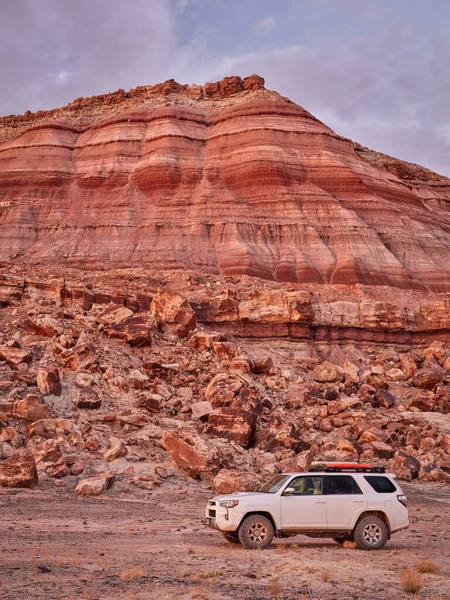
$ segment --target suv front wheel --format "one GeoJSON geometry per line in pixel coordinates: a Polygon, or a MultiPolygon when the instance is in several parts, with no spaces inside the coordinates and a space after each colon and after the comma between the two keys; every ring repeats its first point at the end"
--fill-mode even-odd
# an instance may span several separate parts
{"type": "Polygon", "coordinates": [[[241,524],[238,533],[240,542],[246,547],[250,549],[259,549],[265,548],[271,544],[274,534],[274,529],[272,524],[268,518],[262,515],[256,514],[245,518],[241,524]]]}
{"type": "Polygon", "coordinates": [[[366,516],[359,520],[356,526],[353,534],[355,543],[359,549],[374,550],[382,548],[388,539],[389,535],[388,529],[386,523],[380,518],[373,516],[366,516]]]}

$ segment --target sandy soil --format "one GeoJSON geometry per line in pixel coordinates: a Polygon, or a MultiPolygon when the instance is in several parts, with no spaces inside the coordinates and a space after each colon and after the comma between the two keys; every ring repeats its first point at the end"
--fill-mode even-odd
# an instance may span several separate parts
{"type": "Polygon", "coordinates": [[[212,493],[207,485],[176,478],[155,491],[138,498],[116,493],[96,499],[77,497],[72,490],[43,486],[38,491],[0,492],[0,599],[5,600],[51,599],[130,600],[165,598],[209,600],[229,599],[262,600],[277,598],[301,600],[350,599],[385,600],[415,597],[401,590],[399,576],[402,569],[415,566],[419,560],[430,559],[440,568],[439,573],[425,575],[424,586],[416,597],[431,600],[450,599],[450,488],[422,483],[404,485],[410,504],[411,527],[406,531],[396,534],[382,551],[368,552],[344,548],[330,540],[312,540],[301,536],[280,541],[263,551],[248,551],[241,546],[228,544],[219,533],[205,528],[203,518],[204,505],[212,493]]]}

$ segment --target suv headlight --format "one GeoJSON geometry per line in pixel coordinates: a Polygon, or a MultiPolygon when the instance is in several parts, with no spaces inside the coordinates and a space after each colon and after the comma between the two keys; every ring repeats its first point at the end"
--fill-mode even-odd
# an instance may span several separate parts
{"type": "Polygon", "coordinates": [[[234,500],[225,500],[220,502],[219,505],[219,506],[224,507],[228,509],[230,509],[238,505],[239,503],[240,502],[236,499],[234,500]]]}

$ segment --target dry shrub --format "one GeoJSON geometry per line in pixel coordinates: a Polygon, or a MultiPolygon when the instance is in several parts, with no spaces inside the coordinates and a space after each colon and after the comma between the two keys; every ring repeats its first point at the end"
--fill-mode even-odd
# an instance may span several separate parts
{"type": "Polygon", "coordinates": [[[286,544],[282,543],[277,543],[276,545],[276,549],[278,552],[282,552],[286,550],[287,547],[286,544]]]}
{"type": "Polygon", "coordinates": [[[350,540],[345,540],[343,544],[343,548],[348,549],[356,549],[356,547],[357,547],[355,542],[350,540]]]}
{"type": "Polygon", "coordinates": [[[269,582],[268,587],[268,591],[271,598],[277,598],[282,597],[283,593],[283,589],[281,585],[278,580],[273,580],[269,582]]]}
{"type": "Polygon", "coordinates": [[[326,583],[327,582],[329,581],[331,576],[329,571],[325,569],[323,571],[322,569],[321,575],[322,581],[326,583]]]}
{"type": "Polygon", "coordinates": [[[290,545],[291,550],[297,551],[299,549],[299,545],[296,543],[294,543],[290,545]]]}
{"type": "Polygon", "coordinates": [[[413,569],[404,569],[400,574],[400,583],[403,590],[410,593],[415,593],[421,590],[424,583],[424,576],[413,569]]]}
{"type": "Polygon", "coordinates": [[[223,575],[223,572],[219,570],[213,570],[211,571],[201,571],[198,573],[198,577],[202,579],[208,579],[215,578],[219,577],[223,575]]]}
{"type": "Polygon", "coordinates": [[[429,573],[434,574],[439,572],[439,567],[433,561],[425,559],[420,561],[416,564],[416,570],[420,573],[429,573]]]}
{"type": "Polygon", "coordinates": [[[146,572],[141,566],[135,566],[124,570],[120,573],[120,577],[121,581],[125,582],[129,582],[136,581],[145,577],[146,577],[146,572]]]}

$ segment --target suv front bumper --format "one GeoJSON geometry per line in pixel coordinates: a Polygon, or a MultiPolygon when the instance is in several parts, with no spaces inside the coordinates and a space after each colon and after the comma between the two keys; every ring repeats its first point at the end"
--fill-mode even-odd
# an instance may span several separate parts
{"type": "Polygon", "coordinates": [[[227,531],[232,532],[237,530],[241,521],[241,513],[236,511],[236,508],[228,509],[224,507],[220,507],[216,502],[210,501],[207,506],[205,512],[206,524],[208,527],[222,531],[227,531]]]}

